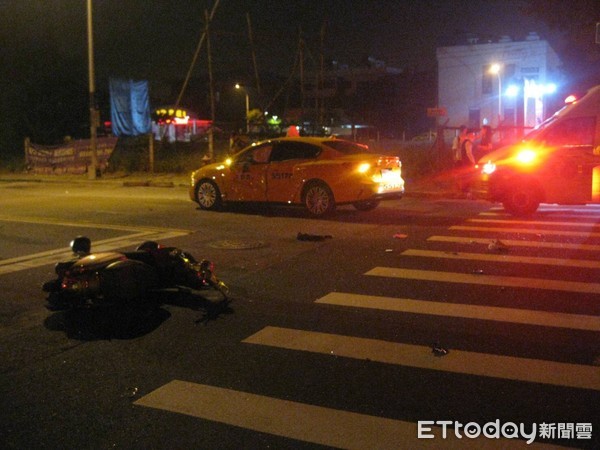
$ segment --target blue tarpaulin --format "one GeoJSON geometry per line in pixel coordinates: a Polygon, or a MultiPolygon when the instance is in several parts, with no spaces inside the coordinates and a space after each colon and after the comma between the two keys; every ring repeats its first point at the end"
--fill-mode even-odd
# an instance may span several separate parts
{"type": "Polygon", "coordinates": [[[111,107],[111,111],[112,131],[115,136],[135,136],[151,132],[151,120],[150,113],[148,81],[141,81],[118,79],[111,79],[109,83],[111,107]]]}

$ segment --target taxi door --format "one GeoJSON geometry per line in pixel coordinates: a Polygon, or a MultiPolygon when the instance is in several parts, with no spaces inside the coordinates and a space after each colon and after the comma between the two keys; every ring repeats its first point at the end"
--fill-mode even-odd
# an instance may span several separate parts
{"type": "Polygon", "coordinates": [[[269,160],[272,149],[272,143],[264,143],[266,144],[251,148],[237,157],[230,167],[230,184],[227,199],[231,201],[254,201],[261,202],[267,200],[266,194],[267,182],[266,177],[268,172],[269,160]]]}
{"type": "Polygon", "coordinates": [[[289,202],[300,202],[298,195],[302,180],[298,179],[295,170],[298,164],[309,162],[315,160],[322,149],[317,145],[304,142],[294,141],[280,141],[275,143],[271,156],[267,179],[267,201],[284,203],[289,202]]]}

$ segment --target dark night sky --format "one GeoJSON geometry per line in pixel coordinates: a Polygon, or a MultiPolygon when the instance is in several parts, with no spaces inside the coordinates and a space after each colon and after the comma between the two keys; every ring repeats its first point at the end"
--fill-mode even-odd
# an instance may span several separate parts
{"type": "MultiPolygon", "coordinates": [[[[435,67],[435,50],[438,45],[450,45],[466,33],[488,36],[510,35],[518,40],[534,30],[557,48],[560,42],[553,39],[545,25],[523,15],[519,9],[523,2],[518,0],[304,0],[220,0],[212,26],[211,40],[214,71],[251,73],[252,69],[247,30],[246,13],[250,14],[256,43],[258,64],[261,71],[273,69],[282,73],[290,73],[297,47],[299,28],[304,32],[308,48],[314,58],[319,56],[319,32],[325,21],[325,58],[355,65],[371,55],[394,67],[426,69],[435,67]]],[[[121,76],[142,79],[155,79],[163,76],[184,78],[203,28],[204,11],[212,8],[213,0],[94,0],[94,23],[96,70],[98,77],[121,76]]],[[[87,71],[86,0],[0,0],[1,33],[11,47],[18,48],[38,45],[43,42],[57,47],[66,54],[78,56],[87,71]]],[[[206,56],[202,51],[195,73],[206,71],[206,56]]]]}

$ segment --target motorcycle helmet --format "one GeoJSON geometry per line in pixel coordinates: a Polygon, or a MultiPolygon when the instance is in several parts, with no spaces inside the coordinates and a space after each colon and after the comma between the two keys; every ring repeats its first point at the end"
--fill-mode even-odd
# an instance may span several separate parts
{"type": "Polygon", "coordinates": [[[78,236],[70,242],[70,246],[74,254],[81,256],[88,255],[91,251],[91,241],[88,237],[82,236],[78,236]]]}

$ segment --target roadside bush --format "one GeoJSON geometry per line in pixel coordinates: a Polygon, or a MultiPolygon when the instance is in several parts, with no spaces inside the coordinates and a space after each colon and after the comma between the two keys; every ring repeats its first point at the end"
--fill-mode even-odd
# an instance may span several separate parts
{"type": "MultiPolygon", "coordinates": [[[[208,143],[204,141],[180,142],[168,142],[154,141],[154,172],[163,173],[185,173],[196,169],[201,165],[202,159],[208,152],[208,143]]],[[[150,170],[150,160],[149,141],[147,136],[120,138],[109,160],[108,172],[146,172],[150,170]]],[[[226,154],[229,145],[229,141],[214,140],[214,154],[217,159],[226,154]]]]}

